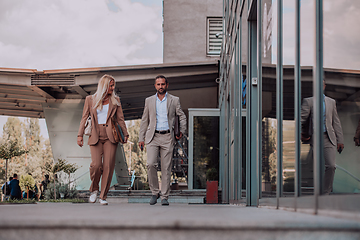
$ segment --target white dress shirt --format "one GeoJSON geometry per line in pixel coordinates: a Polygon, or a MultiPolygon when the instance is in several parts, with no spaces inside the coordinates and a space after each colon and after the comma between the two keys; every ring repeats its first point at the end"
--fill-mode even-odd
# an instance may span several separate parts
{"type": "Polygon", "coordinates": [[[158,97],[157,92],[156,94],[156,130],[159,131],[169,130],[169,127],[167,115],[167,93],[166,93],[164,98],[161,101],[158,97]]]}

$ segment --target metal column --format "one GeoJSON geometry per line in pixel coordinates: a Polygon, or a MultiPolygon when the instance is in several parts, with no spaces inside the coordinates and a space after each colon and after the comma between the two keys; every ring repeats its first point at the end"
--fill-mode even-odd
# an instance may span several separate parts
{"type": "Polygon", "coordinates": [[[323,70],[323,13],[322,11],[323,7],[322,0],[315,0],[315,20],[316,24],[315,31],[315,57],[313,73],[313,77],[314,105],[313,109],[314,115],[314,140],[313,144],[314,154],[314,194],[315,202],[314,211],[316,215],[318,211],[318,197],[323,191],[322,183],[324,174],[323,137],[323,70]]]}
{"type": "Polygon", "coordinates": [[[277,76],[276,87],[277,91],[276,92],[276,102],[277,110],[276,108],[277,124],[277,150],[276,148],[277,154],[277,187],[276,191],[277,199],[277,209],[279,206],[279,199],[283,194],[283,183],[282,185],[283,180],[282,176],[283,150],[283,128],[282,130],[283,122],[283,50],[283,29],[282,25],[283,21],[282,15],[283,15],[283,0],[277,0],[277,63],[276,72],[277,76]]]}

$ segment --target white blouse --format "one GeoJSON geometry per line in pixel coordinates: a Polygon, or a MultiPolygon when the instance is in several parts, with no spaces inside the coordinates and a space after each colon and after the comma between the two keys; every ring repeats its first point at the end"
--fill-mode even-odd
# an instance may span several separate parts
{"type": "Polygon", "coordinates": [[[102,110],[101,110],[96,109],[98,110],[97,111],[98,124],[106,124],[107,116],[108,114],[109,104],[105,105],[104,104],[102,110]]]}

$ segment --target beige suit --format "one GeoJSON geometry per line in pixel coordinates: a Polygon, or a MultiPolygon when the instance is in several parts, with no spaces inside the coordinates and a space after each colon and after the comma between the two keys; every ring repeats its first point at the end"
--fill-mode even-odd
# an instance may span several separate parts
{"type": "Polygon", "coordinates": [[[149,185],[153,195],[159,194],[159,189],[157,173],[157,158],[160,152],[161,159],[162,185],[161,187],[162,199],[167,199],[170,191],[171,167],[172,152],[176,141],[174,133],[175,114],[180,116],[180,130],[183,134],[186,130],[186,117],[183,111],[182,111],[179,98],[170,94],[167,94],[167,116],[170,133],[166,134],[155,133],[156,127],[156,103],[157,95],[150,96],[145,101],[145,105],[140,127],[139,138],[139,142],[145,142],[147,145],[147,164],[149,185]]]}
{"type": "MultiPolygon", "coordinates": [[[[86,96],[82,117],[79,128],[78,136],[83,136],[85,127],[85,123],[89,115],[91,116],[92,126],[91,136],[89,137],[88,144],[90,147],[92,161],[90,165],[90,177],[92,182],[89,190],[91,192],[99,190],[99,182],[101,176],[101,191],[100,198],[104,200],[106,199],[109,189],[113,174],[115,165],[115,156],[118,143],[114,139],[111,126],[111,119],[115,114],[125,136],[129,136],[124,119],[121,104],[119,106],[113,105],[111,101],[109,101],[109,106],[106,124],[98,124],[97,111],[93,107],[92,100],[92,96],[86,96]]],[[[117,99],[120,104],[119,97],[117,99]]]]}
{"type": "MultiPolygon", "coordinates": [[[[331,192],[332,188],[335,171],[335,159],[337,148],[337,144],[342,144],[344,143],[342,127],[338,115],[336,107],[336,103],[334,99],[325,96],[325,126],[326,132],[324,132],[324,155],[325,165],[324,188],[324,193],[327,194],[331,192]]],[[[313,116],[313,97],[303,99],[301,111],[301,124],[304,125],[309,116],[313,116]]]]}

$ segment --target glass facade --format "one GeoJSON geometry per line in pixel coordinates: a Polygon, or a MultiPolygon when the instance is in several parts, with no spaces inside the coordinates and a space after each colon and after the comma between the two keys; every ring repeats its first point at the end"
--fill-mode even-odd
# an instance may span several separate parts
{"type": "Polygon", "coordinates": [[[357,48],[352,34],[341,28],[338,22],[345,24],[345,15],[349,21],[357,18],[344,14],[354,8],[354,4],[336,3],[328,3],[323,7],[323,1],[301,1],[263,0],[224,0],[224,33],[220,63],[219,102],[220,114],[220,176],[223,202],[245,202],[249,206],[253,206],[273,204],[278,207],[313,208],[316,213],[318,209],[339,208],[360,210],[357,204],[344,204],[360,199],[360,148],[356,146],[360,133],[359,121],[360,117],[360,66],[355,63],[360,61],[360,55],[355,53],[357,48]]]}

